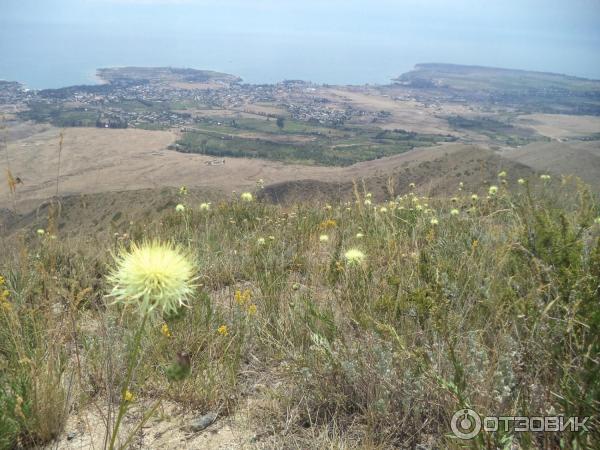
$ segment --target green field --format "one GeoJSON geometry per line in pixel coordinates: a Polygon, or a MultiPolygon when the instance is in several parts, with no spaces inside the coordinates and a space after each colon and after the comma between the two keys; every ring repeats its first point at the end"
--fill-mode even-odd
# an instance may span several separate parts
{"type": "Polygon", "coordinates": [[[277,127],[275,120],[237,119],[215,119],[210,123],[200,124],[184,134],[175,147],[178,151],[219,156],[258,158],[297,163],[324,165],[346,166],[354,163],[402,153],[417,147],[428,146],[441,142],[453,140],[450,136],[410,133],[402,130],[388,131],[377,129],[353,127],[333,128],[312,125],[304,122],[286,121],[282,130],[277,127]],[[248,132],[256,132],[258,137],[240,136],[248,132]]]}

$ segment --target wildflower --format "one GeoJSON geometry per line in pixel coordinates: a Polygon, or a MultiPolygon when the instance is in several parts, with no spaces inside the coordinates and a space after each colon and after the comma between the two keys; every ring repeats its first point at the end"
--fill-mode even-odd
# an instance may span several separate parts
{"type": "Polygon", "coordinates": [[[186,209],[185,208],[183,204],[178,204],[177,206],[176,204],[175,210],[178,212],[182,212],[186,209]]]}
{"type": "Polygon", "coordinates": [[[551,178],[551,176],[547,174],[542,174],[541,176],[540,174],[540,179],[546,181],[550,180],[551,178]]]}
{"type": "Polygon", "coordinates": [[[505,178],[507,176],[507,172],[506,171],[502,171],[498,173],[498,177],[501,178],[505,178]]]}
{"type": "Polygon", "coordinates": [[[381,212],[379,213],[387,213],[388,209],[385,207],[381,207],[379,211],[381,212]]]}
{"type": "Polygon", "coordinates": [[[359,239],[363,238],[364,236],[364,234],[359,232],[359,233],[356,234],[356,238],[359,239]]]}
{"type": "Polygon", "coordinates": [[[410,182],[412,183],[409,184],[409,188],[414,189],[415,187],[415,183],[410,182]]]}
{"type": "Polygon", "coordinates": [[[600,216],[596,218],[594,220],[595,225],[596,224],[600,224],[600,216]]]}
{"type": "Polygon", "coordinates": [[[452,216],[456,216],[460,213],[458,209],[452,209],[450,212],[450,213],[452,216]]]}
{"type": "Polygon", "coordinates": [[[228,327],[225,325],[221,325],[217,330],[218,333],[223,336],[227,336],[229,332],[228,331],[228,327]]]}
{"type": "Polygon", "coordinates": [[[423,206],[419,204],[418,205],[417,204],[415,208],[417,211],[421,211],[423,210],[423,206]]]}
{"type": "Polygon", "coordinates": [[[264,188],[264,179],[260,178],[262,179],[257,180],[257,182],[256,183],[259,188],[262,189],[264,188]]]}
{"type": "Polygon", "coordinates": [[[115,258],[116,266],[109,275],[107,279],[113,286],[110,296],[115,298],[115,303],[137,306],[144,315],[156,309],[160,309],[163,314],[176,313],[181,306],[187,306],[186,302],[193,292],[194,269],[187,257],[179,248],[172,245],[153,241],[138,245],[134,243],[129,251],[123,251],[115,258]]]}
{"type": "Polygon", "coordinates": [[[45,234],[45,230],[43,229],[39,229],[36,231],[39,236],[43,236],[45,234]]]}
{"type": "Polygon", "coordinates": [[[187,192],[187,187],[185,186],[181,186],[179,190],[180,195],[187,195],[188,191],[187,192]]]}
{"type": "Polygon", "coordinates": [[[366,198],[370,198],[368,199],[372,198],[372,194],[371,193],[367,193],[366,196],[366,198]]]}
{"type": "Polygon", "coordinates": [[[324,234],[319,236],[319,241],[323,243],[325,243],[329,241],[329,236],[324,234]]]}
{"type": "Polygon", "coordinates": [[[172,335],[168,326],[165,322],[161,327],[161,333],[166,337],[172,337],[172,335]]]}
{"type": "Polygon", "coordinates": [[[456,203],[458,202],[458,198],[457,197],[453,197],[452,199],[451,197],[451,202],[456,203]]]}
{"type": "Polygon", "coordinates": [[[255,304],[252,304],[248,306],[248,314],[252,316],[257,314],[257,308],[255,304]]]}
{"type": "Polygon", "coordinates": [[[129,402],[133,401],[134,397],[133,393],[131,391],[127,390],[126,390],[123,396],[124,401],[129,402]]]}
{"type": "Polygon", "coordinates": [[[300,289],[300,284],[296,282],[294,284],[293,282],[292,288],[295,292],[296,291],[300,289]]]}
{"type": "Polygon", "coordinates": [[[497,191],[498,191],[498,187],[494,185],[493,185],[489,187],[489,195],[496,195],[497,191]]]}
{"type": "Polygon", "coordinates": [[[239,290],[236,290],[234,294],[234,300],[240,305],[247,303],[250,300],[252,296],[252,292],[248,289],[247,289],[243,291],[243,292],[239,290]]]}
{"type": "Polygon", "coordinates": [[[331,228],[334,228],[337,224],[338,223],[334,220],[332,219],[328,219],[320,223],[319,227],[324,230],[331,228]]]}
{"type": "Polygon", "coordinates": [[[203,211],[208,211],[210,208],[210,202],[206,203],[207,202],[200,204],[200,210],[203,211]]]}
{"type": "Polygon", "coordinates": [[[479,198],[477,194],[472,194],[471,198],[473,201],[477,201],[478,199],[479,198]]]}
{"type": "Polygon", "coordinates": [[[260,245],[264,245],[266,241],[265,240],[263,237],[261,237],[257,239],[257,244],[260,245]]]}
{"type": "Polygon", "coordinates": [[[269,237],[268,235],[268,239],[271,241],[274,241],[275,240],[275,236],[271,235],[269,237]]]}
{"type": "Polygon", "coordinates": [[[253,195],[249,192],[245,192],[240,195],[241,200],[247,202],[252,202],[254,199],[253,195]]]}
{"type": "Polygon", "coordinates": [[[326,204],[324,208],[326,210],[331,210],[332,208],[333,207],[329,204],[326,204]]]}
{"type": "Polygon", "coordinates": [[[521,178],[519,178],[517,182],[522,185],[525,184],[526,180],[525,182],[525,179],[521,178]]]}
{"type": "Polygon", "coordinates": [[[434,217],[430,220],[430,224],[435,226],[436,225],[440,224],[439,223],[438,219],[434,217]]]}
{"type": "Polygon", "coordinates": [[[372,203],[372,201],[368,198],[364,200],[364,205],[366,206],[370,206],[372,203]]]}
{"type": "Polygon", "coordinates": [[[460,188],[464,187],[464,183],[461,181],[460,183],[459,181],[459,186],[460,188]]]}
{"type": "Polygon", "coordinates": [[[365,254],[361,251],[357,249],[351,249],[347,251],[346,251],[344,255],[347,264],[350,265],[357,265],[362,263],[365,258],[365,254]]]}

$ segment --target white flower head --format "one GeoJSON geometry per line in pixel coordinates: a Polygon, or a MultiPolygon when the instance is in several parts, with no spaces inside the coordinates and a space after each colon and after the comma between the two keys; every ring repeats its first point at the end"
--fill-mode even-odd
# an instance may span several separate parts
{"type": "Polygon", "coordinates": [[[192,294],[194,289],[193,285],[195,270],[187,255],[180,248],[170,244],[155,242],[144,242],[140,245],[133,244],[129,251],[122,250],[115,258],[116,267],[109,273],[107,280],[113,287],[109,295],[115,299],[114,303],[136,306],[143,315],[157,309],[164,313],[176,313],[181,306],[187,306],[187,301],[192,294]]]}

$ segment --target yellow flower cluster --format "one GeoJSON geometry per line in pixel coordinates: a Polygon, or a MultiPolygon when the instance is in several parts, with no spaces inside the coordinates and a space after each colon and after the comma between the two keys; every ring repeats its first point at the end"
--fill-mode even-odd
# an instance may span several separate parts
{"type": "Polygon", "coordinates": [[[324,230],[336,227],[337,223],[335,220],[331,219],[328,219],[320,223],[319,228],[323,230],[324,230]]]}
{"type": "Polygon", "coordinates": [[[217,330],[218,333],[223,336],[227,336],[229,334],[228,327],[225,325],[221,325],[217,330]]]}
{"type": "Polygon", "coordinates": [[[9,301],[8,302],[9,292],[5,286],[5,281],[4,277],[0,276],[0,309],[5,309],[3,310],[9,311],[12,307],[9,301]]]}
{"type": "Polygon", "coordinates": [[[253,303],[251,303],[252,295],[251,290],[247,289],[243,291],[237,289],[234,294],[234,299],[237,304],[241,306],[247,306],[247,311],[249,315],[255,315],[257,311],[257,306],[253,303]]]}
{"type": "Polygon", "coordinates": [[[161,333],[166,337],[172,337],[172,334],[169,328],[168,324],[164,323],[161,327],[161,333]]]}

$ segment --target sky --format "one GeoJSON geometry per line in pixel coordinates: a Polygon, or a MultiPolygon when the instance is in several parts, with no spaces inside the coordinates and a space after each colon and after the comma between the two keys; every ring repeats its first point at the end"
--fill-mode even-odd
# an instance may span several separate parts
{"type": "Polygon", "coordinates": [[[444,62],[549,71],[600,79],[600,0],[451,0],[75,0],[0,0],[0,78],[22,80],[36,87],[53,86],[71,82],[92,80],[95,68],[107,65],[169,65],[228,71],[252,82],[271,82],[286,78],[301,78],[334,83],[384,82],[421,62],[444,62]]]}

